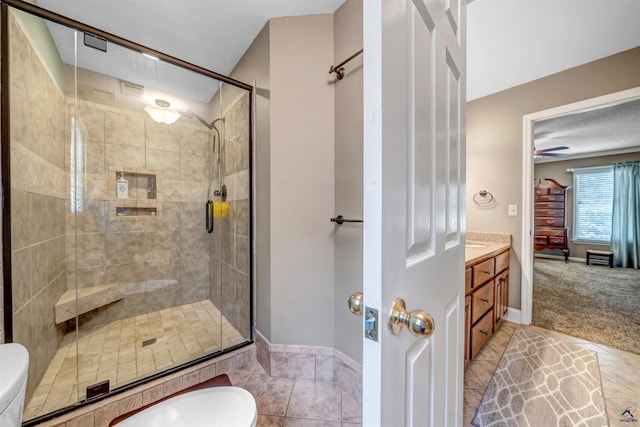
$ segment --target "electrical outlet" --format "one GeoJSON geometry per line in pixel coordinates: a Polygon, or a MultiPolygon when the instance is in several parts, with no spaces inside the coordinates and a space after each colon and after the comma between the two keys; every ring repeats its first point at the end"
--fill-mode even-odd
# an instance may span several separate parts
{"type": "Polygon", "coordinates": [[[518,212],[517,204],[511,204],[509,205],[508,206],[508,216],[517,216],[517,210],[518,212]]]}

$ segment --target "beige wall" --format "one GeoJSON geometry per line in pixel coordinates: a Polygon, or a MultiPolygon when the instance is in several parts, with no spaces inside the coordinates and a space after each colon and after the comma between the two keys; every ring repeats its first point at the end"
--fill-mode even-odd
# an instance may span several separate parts
{"type": "MultiPolygon", "coordinates": [[[[345,65],[346,74],[343,79],[334,81],[335,98],[335,215],[341,214],[348,218],[362,219],[362,189],[363,95],[362,54],[345,65]]],[[[362,317],[354,316],[347,308],[346,302],[351,293],[362,290],[362,223],[345,223],[336,226],[334,231],[335,251],[335,347],[357,362],[362,363],[362,317]]],[[[338,64],[362,48],[362,0],[348,0],[334,14],[334,64],[338,64]]]]}
{"type": "Polygon", "coordinates": [[[510,307],[520,308],[521,286],[522,204],[523,115],[635,87],[640,85],[640,47],[568,70],[467,103],[467,231],[488,231],[512,233],[510,307]],[[472,196],[482,189],[490,191],[496,199],[496,206],[492,208],[480,208],[473,203],[472,196]],[[507,204],[517,204],[519,208],[518,217],[507,217],[507,204]]]}
{"type": "Polygon", "coordinates": [[[315,15],[272,19],[259,34],[232,73],[232,77],[256,84],[255,179],[256,311],[256,327],[271,343],[334,346],[334,273],[333,226],[329,219],[334,215],[334,93],[327,70],[333,59],[333,15],[315,15]]]}
{"type": "MultiPolygon", "coordinates": [[[[534,176],[537,183],[537,179],[551,178],[566,186],[572,186],[573,178],[573,174],[566,170],[572,168],[579,168],[611,165],[617,162],[640,160],[640,151],[638,152],[572,160],[568,160],[536,164],[534,170],[534,176]]],[[[575,243],[571,241],[572,226],[574,218],[574,191],[570,188],[567,194],[567,200],[566,213],[567,225],[570,229],[569,241],[570,257],[586,259],[586,249],[607,249],[601,245],[591,244],[575,243]]],[[[560,251],[543,250],[541,253],[553,255],[563,255],[560,251]]]]}
{"type": "Polygon", "coordinates": [[[272,322],[271,341],[275,343],[332,346],[334,342],[334,274],[333,225],[329,220],[334,214],[334,94],[327,68],[333,61],[333,15],[316,15],[303,17],[273,19],[270,26],[271,136],[270,140],[271,200],[271,316],[272,322]]]}

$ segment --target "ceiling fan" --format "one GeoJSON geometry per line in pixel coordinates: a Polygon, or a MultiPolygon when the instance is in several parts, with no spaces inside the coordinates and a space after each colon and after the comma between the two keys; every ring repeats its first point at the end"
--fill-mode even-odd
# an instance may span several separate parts
{"type": "Polygon", "coordinates": [[[558,153],[555,151],[565,150],[570,148],[567,146],[556,146],[558,147],[554,147],[546,149],[536,150],[534,147],[534,157],[559,157],[557,158],[569,156],[565,153],[558,153]]]}

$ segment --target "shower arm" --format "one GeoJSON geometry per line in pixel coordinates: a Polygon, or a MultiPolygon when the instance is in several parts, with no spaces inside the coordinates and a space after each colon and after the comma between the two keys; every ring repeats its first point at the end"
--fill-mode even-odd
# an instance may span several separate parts
{"type": "MultiPolygon", "coordinates": [[[[190,110],[184,110],[181,114],[186,117],[196,119],[210,130],[214,130],[218,138],[218,154],[217,158],[218,168],[218,189],[214,191],[214,197],[220,197],[224,200],[226,197],[226,191],[222,188],[221,177],[221,170],[220,166],[221,162],[221,135],[219,130],[216,126],[217,121],[222,121],[224,124],[224,118],[221,117],[210,122],[208,122],[202,117],[190,110]]],[[[209,176],[209,184],[207,194],[207,199],[210,199],[211,182],[213,169],[213,162],[209,176]]],[[[216,153],[215,146],[216,140],[214,134],[213,136],[212,152],[216,153]]]]}

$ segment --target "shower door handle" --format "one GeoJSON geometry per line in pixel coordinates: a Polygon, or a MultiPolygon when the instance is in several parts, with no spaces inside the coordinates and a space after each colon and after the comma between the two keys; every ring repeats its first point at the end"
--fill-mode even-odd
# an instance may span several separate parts
{"type": "Polygon", "coordinates": [[[213,200],[208,200],[206,204],[206,228],[208,233],[212,233],[214,226],[213,204],[213,200]]]}

